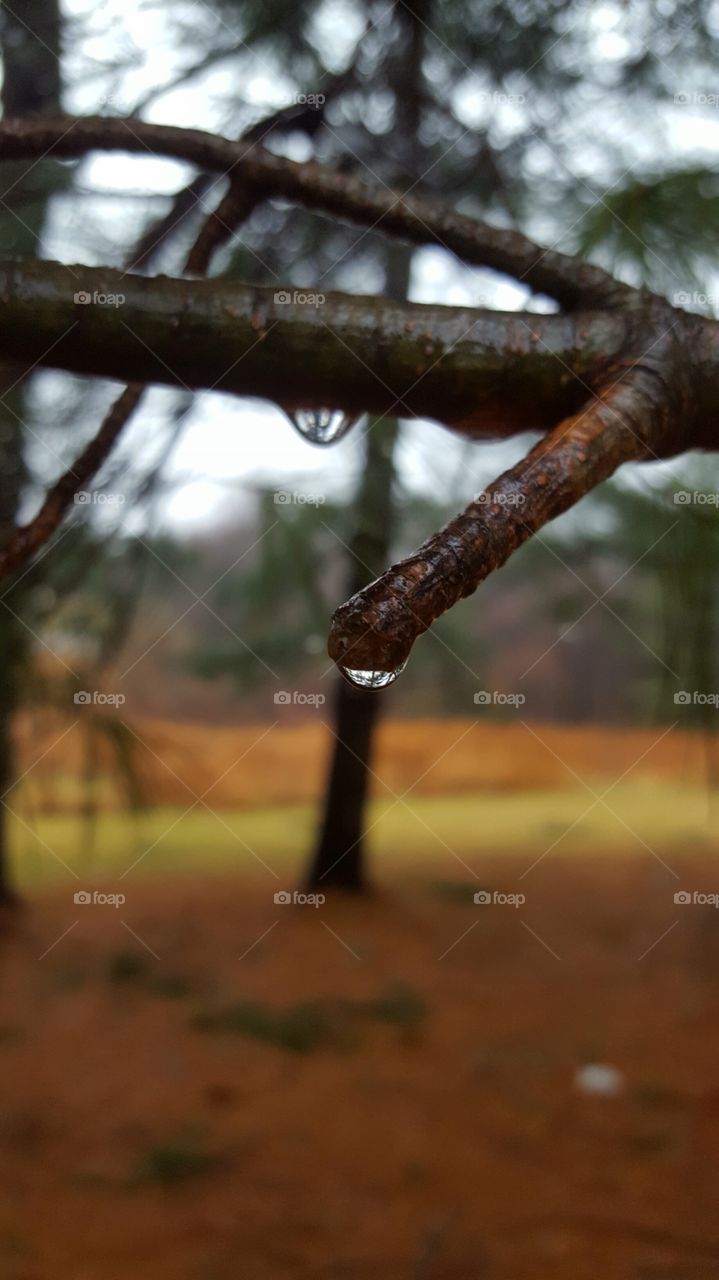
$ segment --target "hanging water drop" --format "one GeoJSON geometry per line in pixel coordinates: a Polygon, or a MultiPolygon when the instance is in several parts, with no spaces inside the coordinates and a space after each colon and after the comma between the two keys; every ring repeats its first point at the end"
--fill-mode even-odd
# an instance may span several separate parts
{"type": "Polygon", "coordinates": [[[341,410],[322,409],[298,409],[290,413],[290,420],[302,436],[313,444],[324,445],[335,443],[345,435],[357,420],[341,410]]]}
{"type": "Polygon", "coordinates": [[[343,676],[352,684],[359,688],[376,690],[385,688],[395,682],[406,666],[406,660],[398,667],[392,671],[351,669],[343,667],[339,668],[343,676]]]}

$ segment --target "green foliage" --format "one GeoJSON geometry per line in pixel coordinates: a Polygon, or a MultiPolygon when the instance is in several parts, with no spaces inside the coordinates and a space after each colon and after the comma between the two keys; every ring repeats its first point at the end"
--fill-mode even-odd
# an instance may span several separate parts
{"type": "Polygon", "coordinates": [[[606,193],[599,202],[592,200],[578,226],[578,248],[584,255],[602,258],[615,270],[628,271],[639,281],[670,296],[677,295],[677,303],[697,310],[688,294],[706,289],[706,276],[714,268],[716,227],[719,216],[719,178],[702,167],[635,179],[606,193]]]}

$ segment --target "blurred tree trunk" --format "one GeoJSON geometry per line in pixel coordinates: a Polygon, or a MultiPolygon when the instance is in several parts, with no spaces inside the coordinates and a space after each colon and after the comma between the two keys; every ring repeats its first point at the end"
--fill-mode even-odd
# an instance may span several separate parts
{"type": "MultiPolygon", "coordinates": [[[[364,828],[375,734],[386,696],[383,691],[359,691],[340,678],[335,685],[333,712],[334,739],[320,832],[307,880],[309,887],[320,890],[335,888],[360,893],[365,887],[364,828]]],[[[348,597],[387,568],[394,522],[394,454],[399,426],[396,418],[369,419],[364,433],[365,460],[354,508],[354,532],[349,551],[348,597]]],[[[397,301],[406,298],[412,252],[402,247],[388,250],[386,294],[397,301]]]]}
{"type": "MultiPolygon", "coordinates": [[[[60,61],[60,16],[57,0],[14,0],[11,8],[0,0],[3,81],[0,99],[4,116],[29,116],[41,113],[57,114],[60,109],[61,84],[60,61]]],[[[21,620],[28,579],[11,583],[1,596],[0,619],[0,905],[12,905],[16,900],[9,869],[8,812],[3,802],[16,774],[12,716],[17,709],[19,684],[28,658],[27,631],[21,620]]],[[[0,214],[0,232],[3,245],[18,256],[36,256],[39,248],[49,198],[58,178],[58,169],[52,162],[31,164],[3,165],[4,186],[0,214]]],[[[27,479],[25,456],[25,424],[28,412],[29,380],[18,381],[18,369],[0,366],[0,545],[4,545],[15,526],[27,479]]]]}
{"type": "MultiPolygon", "coordinates": [[[[387,695],[381,691],[358,691],[341,678],[336,682],[333,715],[334,742],[319,837],[309,871],[308,886],[315,890],[335,888],[355,893],[366,889],[366,860],[364,854],[364,828],[376,730],[387,695]]],[[[395,478],[394,454],[399,426],[396,418],[368,421],[365,436],[365,464],[355,504],[355,533],[351,542],[347,599],[384,571],[389,561],[394,521],[393,491],[395,478]]],[[[395,138],[401,152],[403,172],[395,177],[409,189],[416,186],[421,160],[418,134],[420,122],[423,77],[422,62],[425,28],[416,2],[400,6],[398,12],[405,29],[407,54],[401,65],[395,91],[395,138]]],[[[387,248],[385,294],[393,301],[406,301],[411,271],[412,250],[401,245],[387,248]]]]}

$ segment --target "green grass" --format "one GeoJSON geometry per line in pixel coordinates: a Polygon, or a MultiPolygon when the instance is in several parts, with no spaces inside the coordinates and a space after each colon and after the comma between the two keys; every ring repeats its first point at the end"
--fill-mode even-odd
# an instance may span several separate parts
{"type": "MultiPolygon", "coordinates": [[[[495,851],[519,849],[539,855],[551,845],[561,854],[642,847],[641,840],[658,850],[703,844],[711,841],[712,821],[706,791],[645,778],[621,783],[607,795],[608,808],[580,786],[549,792],[486,793],[431,797],[409,797],[402,803],[383,798],[370,806],[368,843],[378,868],[446,857],[448,849],[466,860],[495,851]]],[[[316,810],[310,806],[289,806],[272,809],[220,812],[218,817],[199,807],[183,817],[181,809],[155,809],[134,820],[123,814],[110,813],[99,818],[94,851],[84,847],[82,822],[66,815],[12,820],[11,836],[17,879],[22,889],[69,878],[64,862],[92,885],[94,875],[117,876],[133,867],[127,878],[176,872],[211,871],[264,872],[262,862],[293,877],[308,854],[316,827],[316,810]]],[[[598,795],[609,785],[605,780],[590,780],[598,795]]]]}
{"type": "Polygon", "coordinates": [[[343,1047],[347,1045],[346,1027],[341,1013],[318,1001],[304,1002],[282,1009],[272,1009],[255,1001],[241,1001],[213,1010],[197,1013],[191,1022],[195,1029],[206,1033],[243,1035],[294,1053],[307,1053],[322,1047],[343,1047]]]}
{"type": "Polygon", "coordinates": [[[369,1017],[395,1026],[405,1033],[415,1033],[424,1021],[427,1012],[425,1002],[413,988],[403,983],[395,983],[389,986],[372,1001],[367,1003],[366,1012],[369,1017]]]}
{"type": "Polygon", "coordinates": [[[209,1034],[242,1035],[290,1052],[307,1053],[323,1048],[348,1050],[358,1044],[361,1024],[370,1021],[385,1023],[396,1028],[402,1037],[409,1039],[418,1031],[426,1016],[425,1003],[419,994],[406,984],[392,984],[379,993],[374,999],[365,1001],[344,999],[306,1001],[280,1008],[267,1006],[256,1001],[242,1001],[199,1011],[192,1018],[193,1029],[209,1034]]]}
{"type": "Polygon", "coordinates": [[[213,1171],[219,1164],[218,1158],[207,1151],[197,1138],[190,1135],[150,1146],[140,1157],[130,1180],[130,1185],[135,1186],[150,1183],[171,1186],[213,1171]]]}

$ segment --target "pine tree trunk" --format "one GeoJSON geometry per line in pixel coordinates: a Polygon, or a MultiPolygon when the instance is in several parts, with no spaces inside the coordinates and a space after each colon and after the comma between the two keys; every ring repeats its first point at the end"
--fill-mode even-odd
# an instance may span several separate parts
{"type": "MultiPolygon", "coordinates": [[[[359,893],[366,888],[364,845],[365,812],[371,778],[372,757],[377,725],[386,700],[385,692],[356,690],[339,676],[336,684],[333,708],[334,740],[319,837],[307,879],[308,886],[321,892],[333,888],[359,893]]],[[[399,426],[396,418],[369,419],[365,432],[365,460],[354,512],[355,531],[350,547],[350,566],[347,587],[348,598],[380,573],[388,565],[394,521],[394,455],[399,426]]],[[[406,299],[412,253],[403,247],[393,247],[387,251],[386,295],[394,300],[406,299]]]]}
{"type": "MultiPolygon", "coordinates": [[[[367,887],[364,841],[365,817],[376,731],[386,698],[384,692],[355,690],[340,677],[336,689],[334,707],[334,742],[320,833],[308,877],[308,887],[320,891],[332,888],[362,893],[367,887]]],[[[355,507],[355,534],[351,547],[347,599],[382,572],[389,563],[393,524],[394,451],[399,427],[397,420],[384,418],[367,423],[365,464],[355,507]]],[[[407,6],[400,15],[407,31],[407,57],[401,69],[397,99],[396,136],[402,140],[408,188],[415,180],[409,175],[418,173],[418,139],[424,27],[418,15],[407,6]]],[[[405,301],[408,293],[412,253],[407,247],[395,245],[387,248],[385,294],[394,301],[405,301]]]]}
{"type": "MultiPolygon", "coordinates": [[[[308,885],[315,889],[337,888],[357,892],[365,889],[363,835],[375,731],[385,698],[383,691],[363,691],[354,688],[339,677],[335,689],[333,712],[334,741],[320,836],[308,876],[308,885]]],[[[350,595],[376,576],[387,564],[392,524],[394,466],[393,456],[399,425],[395,419],[369,420],[365,436],[366,453],[363,474],[355,509],[356,531],[351,546],[351,570],[348,586],[350,595]]]]}

